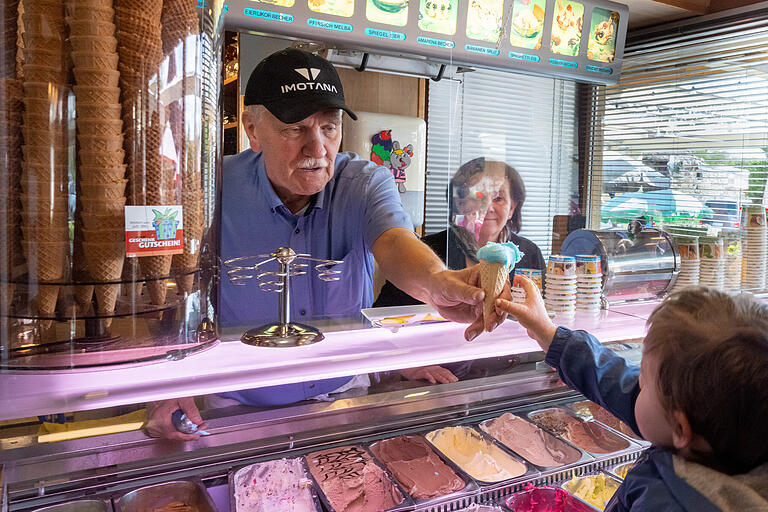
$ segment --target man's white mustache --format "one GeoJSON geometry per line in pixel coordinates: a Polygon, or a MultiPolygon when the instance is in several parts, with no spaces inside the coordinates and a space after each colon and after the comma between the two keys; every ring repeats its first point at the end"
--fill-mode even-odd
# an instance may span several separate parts
{"type": "Polygon", "coordinates": [[[297,165],[297,168],[316,168],[320,167],[321,168],[327,167],[330,165],[326,159],[308,159],[300,161],[297,165]]]}

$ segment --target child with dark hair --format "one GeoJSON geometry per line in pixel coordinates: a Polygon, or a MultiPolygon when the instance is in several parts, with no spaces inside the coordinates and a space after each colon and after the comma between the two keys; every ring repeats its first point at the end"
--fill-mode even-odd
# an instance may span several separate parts
{"type": "Polygon", "coordinates": [[[641,367],[633,366],[603,346],[589,333],[555,326],[549,318],[537,288],[527,277],[515,276],[515,282],[523,286],[527,295],[526,303],[518,304],[502,299],[497,300],[497,310],[514,315],[546,352],[546,362],[556,368],[565,383],[607,409],[654,445],[640,459],[606,507],[605,511],[717,511],[768,511],[768,308],[748,295],[732,295],[705,288],[691,288],[672,295],[659,305],[649,318],[641,367]]]}

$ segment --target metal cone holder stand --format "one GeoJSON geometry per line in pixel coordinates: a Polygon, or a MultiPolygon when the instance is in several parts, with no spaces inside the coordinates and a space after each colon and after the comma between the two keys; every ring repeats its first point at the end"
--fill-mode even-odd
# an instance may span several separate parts
{"type": "Polygon", "coordinates": [[[230,282],[236,285],[244,285],[253,278],[257,280],[262,291],[279,293],[279,322],[265,325],[247,331],[241,339],[245,344],[266,347],[291,347],[307,345],[321,341],[324,337],[320,331],[312,326],[291,322],[290,309],[290,286],[291,278],[307,274],[309,263],[297,263],[296,259],[317,262],[314,266],[318,279],[326,282],[339,280],[341,271],[333,268],[342,261],[314,258],[307,254],[298,254],[288,247],[281,247],[271,254],[233,258],[224,262],[230,282]],[[266,271],[260,267],[276,260],[280,268],[276,271],[266,271]],[[258,258],[268,258],[253,264],[248,263],[258,258]]]}

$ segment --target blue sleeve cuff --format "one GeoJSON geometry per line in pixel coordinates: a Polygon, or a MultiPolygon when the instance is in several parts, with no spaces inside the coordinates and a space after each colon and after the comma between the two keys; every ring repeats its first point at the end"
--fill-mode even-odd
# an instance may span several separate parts
{"type": "Polygon", "coordinates": [[[560,363],[562,355],[565,349],[566,344],[571,337],[572,333],[570,329],[560,326],[557,329],[546,355],[545,360],[546,363],[556,369],[559,370],[560,363]]]}

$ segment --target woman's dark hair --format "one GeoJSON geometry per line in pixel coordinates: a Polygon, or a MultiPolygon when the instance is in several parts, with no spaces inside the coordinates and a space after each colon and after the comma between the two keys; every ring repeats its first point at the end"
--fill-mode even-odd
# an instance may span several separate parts
{"type": "Polygon", "coordinates": [[[504,165],[505,176],[510,186],[510,195],[516,205],[512,215],[506,224],[504,237],[507,241],[511,233],[517,234],[521,230],[522,224],[521,212],[526,196],[525,185],[519,173],[512,167],[505,163],[492,160],[486,160],[483,156],[469,161],[461,165],[449,182],[448,193],[448,199],[451,206],[451,221],[452,224],[457,213],[452,200],[455,194],[461,198],[462,191],[466,191],[471,178],[476,174],[484,172],[488,164],[504,165]]]}

